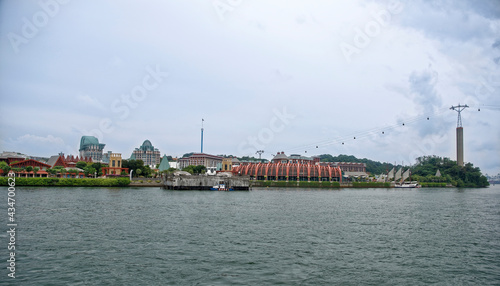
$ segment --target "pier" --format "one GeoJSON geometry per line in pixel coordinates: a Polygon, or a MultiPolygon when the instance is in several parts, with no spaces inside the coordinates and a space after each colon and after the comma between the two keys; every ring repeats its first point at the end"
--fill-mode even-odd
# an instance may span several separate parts
{"type": "Polygon", "coordinates": [[[224,185],[226,190],[230,189],[236,191],[248,191],[250,178],[249,176],[236,176],[214,175],[198,175],[176,174],[169,174],[162,178],[163,184],[162,188],[169,190],[210,190],[215,186],[224,185]]]}

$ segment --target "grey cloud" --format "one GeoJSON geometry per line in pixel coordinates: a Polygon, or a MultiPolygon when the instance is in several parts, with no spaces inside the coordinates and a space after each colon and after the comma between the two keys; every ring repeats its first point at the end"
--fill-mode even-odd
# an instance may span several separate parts
{"type": "Polygon", "coordinates": [[[438,73],[430,69],[420,72],[413,71],[409,78],[410,88],[410,92],[415,95],[415,102],[425,109],[433,109],[441,105],[441,100],[436,91],[435,86],[438,80],[438,73]]]}
{"type": "MultiPolygon", "coordinates": [[[[457,41],[467,41],[473,39],[478,39],[495,36],[495,32],[491,28],[489,19],[493,18],[498,18],[499,13],[497,7],[493,8],[493,1],[456,1],[424,1],[420,2],[414,1],[406,4],[405,9],[401,15],[401,24],[406,27],[420,30],[430,37],[441,39],[451,39],[457,41]]],[[[496,0],[496,6],[500,6],[496,0]]]]}
{"type": "MultiPolygon", "coordinates": [[[[418,107],[418,108],[423,119],[425,115],[429,115],[434,113],[442,107],[442,101],[440,96],[436,90],[436,85],[438,81],[438,73],[430,68],[421,72],[413,71],[409,77],[409,88],[414,102],[418,107]]],[[[443,121],[437,118],[433,118],[432,122],[425,121],[425,124],[418,124],[417,129],[421,136],[425,136],[438,133],[445,128],[443,121]]]]}
{"type": "Polygon", "coordinates": [[[500,50],[500,39],[498,39],[492,44],[492,48],[499,48],[500,50]]]}

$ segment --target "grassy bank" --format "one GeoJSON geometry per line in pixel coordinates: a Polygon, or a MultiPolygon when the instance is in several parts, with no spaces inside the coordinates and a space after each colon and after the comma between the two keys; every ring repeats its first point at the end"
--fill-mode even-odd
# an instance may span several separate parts
{"type": "MultiPolygon", "coordinates": [[[[46,186],[69,187],[121,187],[130,185],[130,180],[127,178],[105,178],[107,179],[99,178],[94,179],[84,178],[21,178],[15,177],[15,186],[46,186]]],[[[8,186],[8,177],[0,177],[0,186],[8,186]]]]}

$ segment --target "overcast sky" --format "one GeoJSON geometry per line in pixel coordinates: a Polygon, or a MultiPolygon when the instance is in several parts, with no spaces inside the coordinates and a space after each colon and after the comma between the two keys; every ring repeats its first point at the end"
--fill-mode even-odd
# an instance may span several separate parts
{"type": "Polygon", "coordinates": [[[81,135],[93,135],[106,145],[105,150],[120,153],[126,158],[147,139],[164,154],[175,156],[200,150],[200,129],[204,118],[204,152],[212,154],[255,155],[256,150],[264,150],[263,158],[269,159],[278,151],[309,156],[323,154],[348,154],[380,161],[413,164],[417,156],[436,155],[456,159],[455,131],[458,113],[450,109],[451,105],[467,104],[471,107],[463,111],[465,159],[490,175],[500,173],[500,1],[289,1],[204,0],[200,1],[60,1],[52,0],[30,1],[5,0],[0,2],[0,151],[15,151],[38,156],[50,156],[62,152],[77,155],[81,135]]]}

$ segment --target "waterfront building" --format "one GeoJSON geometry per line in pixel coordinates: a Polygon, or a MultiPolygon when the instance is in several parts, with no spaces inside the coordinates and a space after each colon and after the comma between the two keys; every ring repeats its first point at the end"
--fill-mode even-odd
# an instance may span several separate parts
{"type": "MultiPolygon", "coordinates": [[[[10,164],[11,170],[8,172],[17,177],[47,177],[48,175],[47,169],[51,167],[51,166],[45,163],[32,159],[26,159],[19,161],[15,161],[10,164]],[[30,172],[26,171],[26,167],[31,167],[34,169],[30,172]],[[35,168],[39,169],[35,172],[35,168]]],[[[3,170],[0,169],[0,174],[4,175],[3,174],[3,170]]]]}
{"type": "Polygon", "coordinates": [[[0,161],[6,162],[6,163],[10,165],[12,163],[17,161],[21,161],[27,159],[28,159],[29,156],[16,152],[5,151],[0,154],[0,161]]]}
{"type": "Polygon", "coordinates": [[[101,163],[108,164],[109,164],[111,158],[111,154],[113,154],[113,152],[111,151],[107,151],[105,154],[104,152],[101,160],[101,163]]]}
{"type": "Polygon", "coordinates": [[[149,140],[145,140],[142,145],[134,150],[130,158],[130,160],[141,160],[145,163],[143,164],[152,167],[150,168],[155,168],[157,164],[160,164],[161,159],[161,155],[159,150],[153,146],[149,140]]]}
{"type": "MultiPolygon", "coordinates": [[[[32,177],[40,177],[44,178],[49,177],[49,173],[45,170],[40,170],[36,172],[34,170],[29,172],[25,171],[27,170],[22,169],[21,171],[15,171],[13,170],[9,171],[9,176],[22,177],[27,177],[25,178],[32,177]]],[[[0,169],[0,174],[2,173],[0,169]]]]}
{"type": "Polygon", "coordinates": [[[339,167],[342,171],[344,177],[367,177],[369,176],[367,172],[366,171],[366,165],[365,163],[343,162],[327,162],[323,164],[328,164],[330,165],[339,167]]]}
{"type": "Polygon", "coordinates": [[[204,153],[193,153],[191,156],[179,159],[178,162],[179,169],[183,170],[182,169],[190,165],[195,165],[193,166],[202,165],[208,168],[210,167],[214,167],[218,170],[220,170],[222,163],[223,157],[208,154],[204,153]]]}
{"type": "Polygon", "coordinates": [[[242,175],[249,175],[252,179],[261,180],[284,181],[342,181],[342,172],[340,168],[335,166],[314,164],[310,163],[274,162],[269,162],[267,163],[242,163],[241,165],[233,167],[233,172],[242,175]]]}
{"type": "Polygon", "coordinates": [[[317,164],[325,166],[339,167],[346,178],[350,176],[359,177],[367,177],[368,175],[366,172],[366,163],[342,162],[320,162],[320,158],[316,156],[312,157],[308,157],[295,154],[288,156],[285,155],[284,152],[278,152],[276,156],[270,162],[277,163],[283,163],[311,164],[315,165],[317,164]]]}
{"type": "Polygon", "coordinates": [[[32,159],[26,159],[28,160],[24,160],[10,164],[10,167],[13,168],[25,168],[29,166],[34,168],[37,167],[41,170],[46,170],[49,168],[51,168],[51,166],[42,162],[32,159]]]}
{"type": "Polygon", "coordinates": [[[169,164],[170,168],[173,168],[178,169],[178,161],[174,158],[175,161],[171,161],[171,163],[169,160],[169,164]]]}
{"type": "Polygon", "coordinates": [[[222,171],[226,171],[231,172],[232,170],[232,166],[233,166],[232,162],[232,158],[223,158],[222,161],[221,169],[222,171]]]}
{"type": "Polygon", "coordinates": [[[81,158],[90,157],[93,161],[94,162],[101,162],[102,160],[103,154],[103,150],[105,146],[105,144],[99,143],[98,138],[97,138],[93,136],[82,136],[80,143],[80,150],[79,148],[80,156],[81,158]]]}
{"type": "Polygon", "coordinates": [[[121,175],[122,173],[123,172],[128,175],[128,168],[122,168],[122,158],[120,153],[111,153],[109,156],[109,160],[108,167],[103,167],[101,168],[104,176],[115,175],[121,175]]]}
{"type": "Polygon", "coordinates": [[[343,177],[368,177],[365,163],[341,162],[320,162],[320,157],[308,157],[295,154],[288,156],[283,152],[278,152],[273,158],[270,163],[238,162],[238,166],[233,163],[233,171],[245,175],[249,175],[253,178],[259,180],[282,180],[291,181],[295,180],[300,181],[341,181],[343,177]]]}
{"type": "Polygon", "coordinates": [[[288,163],[309,164],[315,164],[320,162],[320,158],[318,157],[310,157],[302,156],[297,154],[293,154],[289,156],[286,156],[283,152],[279,152],[275,155],[271,161],[271,162],[276,163],[288,163]]]}
{"type": "Polygon", "coordinates": [[[232,163],[232,167],[239,166],[241,163],[239,159],[235,157],[233,157],[231,161],[232,163]]]}
{"type": "Polygon", "coordinates": [[[65,168],[69,168],[76,167],[76,163],[83,161],[87,163],[89,163],[93,162],[92,158],[90,157],[82,157],[70,155],[64,156],[64,153],[60,152],[59,155],[55,155],[50,157],[47,163],[52,168],[56,166],[61,166],[65,168]]]}

